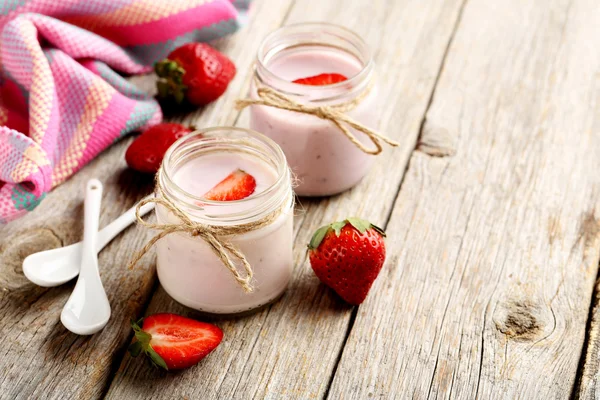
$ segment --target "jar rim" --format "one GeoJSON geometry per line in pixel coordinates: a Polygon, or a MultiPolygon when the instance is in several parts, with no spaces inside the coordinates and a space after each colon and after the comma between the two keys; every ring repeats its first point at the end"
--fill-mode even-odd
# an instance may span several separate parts
{"type": "MultiPolygon", "coordinates": [[[[375,68],[372,51],[365,41],[354,31],[341,25],[325,22],[307,22],[287,25],[281,27],[268,34],[262,41],[259,46],[256,59],[255,72],[261,83],[266,84],[287,94],[297,95],[309,92],[322,92],[327,91],[332,92],[314,101],[331,101],[340,96],[340,89],[345,91],[348,87],[357,88],[361,91],[365,88],[375,68]],[[340,49],[358,58],[362,65],[361,70],[348,79],[334,84],[315,86],[299,84],[285,80],[271,71],[267,65],[268,61],[273,55],[268,56],[272,51],[271,47],[278,47],[275,54],[295,46],[275,46],[271,44],[280,36],[291,35],[304,28],[307,35],[314,35],[314,32],[325,33],[353,45],[357,53],[352,52],[347,49],[340,49]]],[[[302,45],[327,45],[322,42],[324,35],[320,35],[321,42],[312,42],[302,43],[302,45]]]]}
{"type": "MultiPolygon", "coordinates": [[[[245,205],[259,202],[267,207],[277,199],[276,192],[289,182],[289,193],[291,190],[290,171],[284,154],[280,147],[271,139],[256,131],[244,128],[229,126],[219,126],[196,130],[182,137],[170,146],[164,156],[161,171],[158,178],[166,194],[182,204],[192,212],[200,212],[211,206],[221,207],[245,205]],[[176,183],[173,177],[178,165],[186,160],[176,160],[177,154],[186,150],[193,151],[187,148],[196,146],[196,152],[203,145],[235,146],[238,142],[232,141],[236,137],[218,136],[219,131],[237,135],[239,140],[249,138],[248,144],[253,142],[257,145],[253,150],[260,151],[259,146],[263,146],[266,151],[262,154],[269,158],[274,171],[277,175],[276,179],[271,185],[261,192],[240,200],[224,201],[209,200],[189,192],[176,183]]],[[[234,219],[248,217],[244,211],[239,213],[221,214],[217,218],[234,219]]]]}

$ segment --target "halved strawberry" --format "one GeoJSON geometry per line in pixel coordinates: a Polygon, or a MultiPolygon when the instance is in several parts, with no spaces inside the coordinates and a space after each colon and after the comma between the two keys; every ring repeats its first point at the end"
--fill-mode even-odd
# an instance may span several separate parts
{"type": "Polygon", "coordinates": [[[130,321],[135,333],[136,341],[129,346],[129,353],[136,358],[142,351],[149,356],[154,365],[168,370],[186,368],[196,364],[216,348],[222,340],[223,332],[216,326],[211,324],[198,321],[174,314],[162,313],[149,316],[143,320],[143,325],[140,329],[141,320],[137,322],[130,321]]]}
{"type": "Polygon", "coordinates": [[[315,76],[307,77],[294,80],[293,83],[308,85],[318,86],[329,85],[345,81],[348,79],[345,76],[337,73],[324,73],[315,76]]]}
{"type": "Polygon", "coordinates": [[[240,169],[237,169],[229,175],[203,196],[205,199],[216,201],[230,201],[243,199],[253,194],[256,188],[256,181],[253,176],[240,169]]]}

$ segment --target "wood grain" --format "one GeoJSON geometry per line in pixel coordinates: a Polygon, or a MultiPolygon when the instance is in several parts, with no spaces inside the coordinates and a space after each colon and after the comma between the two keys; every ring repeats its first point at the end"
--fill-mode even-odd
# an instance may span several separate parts
{"type": "Polygon", "coordinates": [[[589,328],[586,333],[587,342],[587,346],[584,350],[583,367],[577,385],[574,398],[579,399],[596,400],[600,398],[600,290],[599,281],[597,281],[595,286],[591,312],[591,318],[588,324],[589,328]]]}
{"type": "Polygon", "coordinates": [[[29,282],[22,274],[21,261],[31,253],[76,242],[82,239],[83,197],[86,180],[97,176],[104,182],[103,210],[100,224],[104,226],[134,204],[140,197],[151,191],[151,179],[144,179],[126,170],[123,155],[128,141],[124,141],[85,168],[49,195],[35,211],[16,222],[0,227],[0,336],[4,344],[0,354],[0,398],[96,398],[101,396],[108,381],[112,362],[120,357],[120,351],[129,339],[130,331],[124,322],[130,316],[139,313],[149,296],[155,280],[154,265],[151,257],[145,258],[136,271],[126,271],[124,260],[129,257],[130,249],[142,245],[146,233],[132,227],[109,244],[99,257],[100,272],[112,307],[112,318],[101,334],[85,337],[72,334],[63,327],[59,319],[61,310],[74,286],[70,283],[57,288],[40,288],[29,282]]]}
{"type": "MultiPolygon", "coordinates": [[[[89,337],[80,337],[67,331],[58,320],[61,310],[74,286],[73,283],[50,289],[40,288],[30,283],[22,274],[21,261],[31,253],[73,243],[82,240],[82,202],[85,182],[92,177],[98,177],[104,184],[103,209],[100,226],[106,225],[152,190],[152,178],[145,178],[127,169],[124,160],[124,152],[131,138],[112,147],[50,194],[35,211],[16,222],[0,227],[0,338],[4,339],[0,356],[0,398],[75,398],[88,399],[102,397],[114,372],[118,366],[131,337],[129,318],[142,314],[156,284],[153,256],[146,256],[134,271],[127,270],[126,265],[133,251],[143,245],[151,233],[132,227],[106,247],[99,258],[101,276],[112,307],[112,317],[106,328],[99,334],[89,337]]],[[[259,23],[250,25],[231,37],[219,40],[215,44],[234,59],[241,72],[235,78],[226,94],[213,104],[195,112],[171,116],[170,120],[185,120],[199,127],[221,124],[237,115],[230,106],[240,93],[246,91],[247,77],[244,71],[248,69],[255,56],[260,39],[281,24],[290,3],[278,0],[268,0],[255,5],[261,16],[259,23]]],[[[133,77],[132,81],[150,92],[154,92],[154,79],[150,76],[133,77]]]]}
{"type": "Polygon", "coordinates": [[[328,396],[332,399],[400,398],[489,399],[567,399],[573,391],[599,258],[600,154],[600,41],[591,38],[600,38],[600,10],[594,0],[506,0],[468,0],[428,111],[423,138],[442,131],[452,151],[441,154],[418,150],[413,154],[390,220],[388,233],[389,259],[371,295],[359,309],[328,396]]]}
{"type": "MultiPolygon", "coordinates": [[[[131,316],[168,311],[208,319],[174,302],[156,283],[153,256],[146,257],[136,271],[125,271],[126,261],[150,234],[131,227],[100,253],[101,274],[113,308],[112,320],[99,336],[79,337],[66,331],[59,322],[60,311],[74,284],[46,290],[29,283],[21,273],[22,259],[30,253],[80,241],[83,188],[87,179],[99,176],[105,185],[103,226],[151,190],[151,182],[127,170],[122,157],[129,139],[117,144],[52,193],[35,212],[0,229],[0,398],[181,398],[353,398],[568,398],[574,390],[579,398],[598,398],[600,307],[594,307],[580,381],[575,381],[584,343],[586,322],[599,260],[600,74],[600,13],[595,0],[467,0],[463,11],[463,0],[376,0],[365,2],[306,0],[256,0],[249,25],[232,37],[215,42],[217,46],[235,60],[239,72],[226,94],[208,108],[169,117],[201,127],[230,124],[247,125],[247,112],[239,114],[231,105],[249,87],[248,71],[262,37],[282,24],[320,20],[342,24],[357,31],[375,50],[381,89],[381,130],[403,144],[393,152],[387,149],[361,184],[349,192],[326,199],[301,199],[295,222],[296,269],[292,285],[279,302],[246,317],[212,319],[225,331],[225,341],[212,355],[190,370],[166,374],[124,354],[131,336],[127,321],[131,316]],[[305,258],[304,245],[316,227],[351,213],[388,227],[388,261],[367,302],[358,308],[348,307],[316,280],[305,258]]],[[[137,77],[132,80],[152,92],[153,77],[137,77]]]]}
{"type": "MultiPolygon", "coordinates": [[[[385,223],[389,214],[408,159],[416,144],[419,130],[450,36],[455,24],[461,1],[433,1],[425,4],[409,1],[392,1],[354,2],[350,8],[344,0],[328,1],[304,0],[295,2],[284,23],[320,20],[340,23],[357,31],[375,49],[382,94],[381,129],[390,136],[401,141],[403,146],[393,151],[387,150],[380,156],[373,170],[358,187],[342,195],[320,200],[301,199],[296,220],[295,275],[289,288],[280,301],[256,314],[240,318],[215,320],[225,333],[224,341],[211,356],[202,361],[199,366],[177,374],[161,374],[139,360],[126,356],[108,392],[108,398],[126,398],[130,399],[183,397],[213,399],[270,398],[322,398],[326,392],[344,342],[353,311],[319,283],[305,260],[305,246],[314,230],[324,223],[358,213],[376,223],[385,223]]],[[[160,287],[152,299],[147,313],[169,311],[201,317],[171,300],[160,287]]],[[[242,114],[237,123],[246,125],[246,114],[242,114]]]]}

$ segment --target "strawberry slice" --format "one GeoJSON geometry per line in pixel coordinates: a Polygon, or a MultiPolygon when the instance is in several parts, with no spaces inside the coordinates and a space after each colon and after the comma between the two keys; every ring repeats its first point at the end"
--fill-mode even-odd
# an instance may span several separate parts
{"type": "Polygon", "coordinates": [[[345,76],[337,73],[324,73],[315,76],[307,77],[294,80],[293,83],[308,85],[318,86],[329,85],[345,81],[348,79],[345,76]]]}
{"type": "Polygon", "coordinates": [[[256,182],[255,178],[241,169],[237,169],[229,175],[203,196],[205,199],[216,201],[230,201],[243,199],[253,194],[256,188],[256,182]]]}
{"type": "Polygon", "coordinates": [[[143,320],[143,325],[140,329],[141,320],[137,322],[130,321],[135,333],[136,341],[129,346],[129,353],[136,358],[142,351],[149,356],[154,365],[169,370],[186,368],[196,364],[216,348],[222,340],[223,332],[216,326],[211,324],[198,321],[174,314],[162,313],[149,316],[143,320]]]}

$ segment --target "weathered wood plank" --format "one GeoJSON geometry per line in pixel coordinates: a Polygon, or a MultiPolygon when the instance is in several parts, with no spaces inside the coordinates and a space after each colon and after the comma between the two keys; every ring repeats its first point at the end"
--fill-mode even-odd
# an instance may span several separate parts
{"type": "Polygon", "coordinates": [[[101,226],[106,225],[151,189],[151,179],[142,179],[124,168],[123,156],[128,141],[123,141],[49,195],[35,211],[18,221],[0,228],[0,336],[5,344],[0,352],[0,398],[97,398],[104,392],[113,360],[119,356],[115,352],[127,342],[130,334],[122,320],[140,311],[150,295],[155,277],[153,260],[149,256],[136,271],[126,271],[124,265],[131,248],[142,245],[146,235],[133,227],[109,244],[99,257],[100,271],[112,308],[113,317],[101,334],[88,337],[81,337],[71,333],[62,326],[59,319],[62,308],[74,286],[72,283],[50,289],[37,287],[23,276],[21,266],[23,258],[34,252],[72,243],[81,240],[82,234],[81,222],[83,215],[82,203],[85,183],[90,177],[99,177],[105,185],[101,226]]]}
{"type": "Polygon", "coordinates": [[[595,0],[468,0],[424,125],[423,140],[443,134],[451,156],[440,157],[423,145],[412,157],[390,221],[388,233],[389,259],[371,295],[359,310],[330,391],[330,399],[404,398],[503,399],[567,399],[572,392],[583,343],[590,298],[598,269],[600,225],[598,221],[600,202],[600,41],[600,11],[595,0]]]}
{"type": "MultiPolygon", "coordinates": [[[[340,353],[353,311],[319,283],[306,263],[304,247],[314,229],[326,222],[352,214],[361,215],[377,223],[385,222],[390,212],[407,160],[414,148],[422,121],[462,0],[440,0],[425,2],[380,0],[369,2],[303,0],[295,2],[285,23],[321,20],[339,23],[356,30],[376,51],[382,99],[381,120],[382,131],[402,142],[401,148],[381,154],[372,172],[358,187],[342,195],[320,200],[301,200],[296,225],[295,275],[289,289],[279,302],[257,314],[241,318],[216,320],[226,336],[220,347],[197,367],[175,374],[160,374],[144,363],[126,356],[108,392],[108,398],[126,398],[131,399],[181,397],[211,399],[266,398],[320,398],[325,394],[340,353]]],[[[199,316],[170,299],[160,288],[150,303],[148,313],[168,311],[199,316]]],[[[246,115],[242,114],[239,123],[244,124],[246,115]]]]}
{"type": "Polygon", "coordinates": [[[583,366],[574,398],[581,399],[595,400],[600,399],[600,305],[600,282],[597,281],[595,286],[591,312],[591,319],[588,323],[589,328],[586,333],[587,337],[587,346],[584,350],[583,366]]]}
{"type": "MultiPolygon", "coordinates": [[[[88,399],[101,397],[107,390],[112,368],[117,368],[131,336],[127,321],[132,316],[142,314],[156,281],[153,257],[146,257],[135,271],[128,271],[125,266],[134,249],[141,247],[149,235],[138,228],[132,228],[113,241],[100,255],[99,261],[101,274],[112,308],[112,317],[107,327],[100,333],[91,337],[79,337],[67,331],[58,320],[61,310],[74,286],[70,284],[58,288],[44,289],[31,284],[23,275],[21,269],[22,260],[33,252],[69,244],[81,240],[82,201],[85,182],[92,177],[98,177],[105,186],[101,227],[109,223],[152,189],[152,178],[144,178],[126,169],[124,155],[128,140],[114,146],[64,184],[52,192],[34,212],[16,222],[0,227],[0,336],[3,340],[3,348],[0,353],[0,398],[83,398],[88,399]]],[[[259,41],[266,33],[279,26],[289,7],[290,1],[266,0],[256,5],[259,18],[232,37],[220,40],[216,45],[234,59],[242,71],[249,66],[254,58],[259,41]]],[[[247,75],[242,72],[235,78],[226,94],[213,104],[186,117],[199,127],[220,124],[236,116],[230,106],[247,83],[247,75]]],[[[153,77],[136,77],[132,80],[150,91],[154,90],[153,77]]]]}

